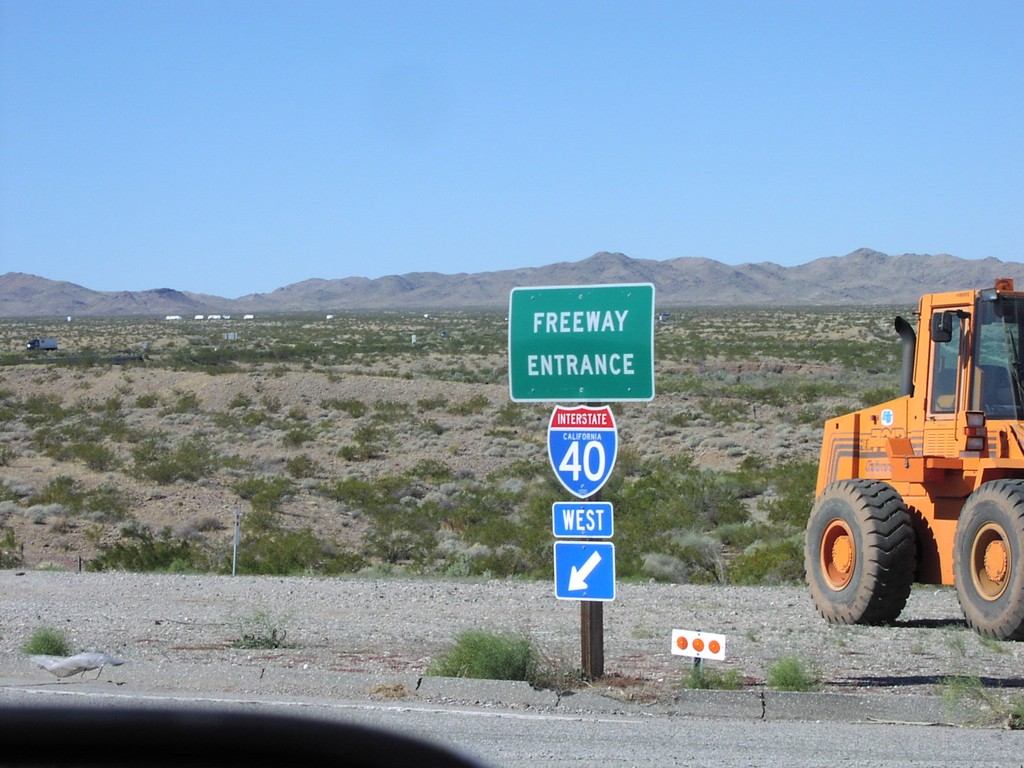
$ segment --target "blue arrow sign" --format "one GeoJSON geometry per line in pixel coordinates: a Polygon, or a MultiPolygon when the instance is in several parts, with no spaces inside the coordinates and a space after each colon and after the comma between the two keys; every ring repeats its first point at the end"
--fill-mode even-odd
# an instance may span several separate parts
{"type": "Polygon", "coordinates": [[[554,544],[555,591],[557,599],[597,601],[610,601],[615,599],[615,570],[614,545],[606,542],[593,542],[559,541],[554,544]]]}
{"type": "Polygon", "coordinates": [[[613,506],[611,502],[575,501],[577,502],[554,502],[552,508],[553,534],[557,537],[590,538],[610,538],[613,534],[613,506]]]}
{"type": "Polygon", "coordinates": [[[578,498],[586,498],[596,493],[607,481],[614,465],[617,451],[617,430],[610,406],[597,407],[579,406],[571,408],[555,406],[549,423],[548,438],[549,458],[557,477],[565,489],[578,498]]]}

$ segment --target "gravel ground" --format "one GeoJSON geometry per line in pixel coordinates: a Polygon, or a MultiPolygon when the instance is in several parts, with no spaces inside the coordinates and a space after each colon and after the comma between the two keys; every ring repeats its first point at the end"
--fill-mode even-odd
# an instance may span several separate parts
{"type": "MultiPolygon", "coordinates": [[[[393,578],[297,578],[2,571],[0,575],[0,678],[6,684],[55,683],[55,678],[33,665],[19,647],[40,626],[61,629],[74,651],[103,651],[127,660],[123,666],[102,670],[100,680],[181,691],[316,696],[353,695],[345,680],[359,679],[363,695],[401,697],[462,631],[475,628],[528,634],[549,660],[566,670],[580,667],[580,603],[555,599],[552,585],[544,582],[393,578]],[[288,647],[269,650],[237,649],[231,643],[247,634],[266,636],[276,629],[288,647]]],[[[692,661],[669,652],[673,628],[725,633],[727,660],[719,669],[737,669],[751,686],[764,685],[767,669],[780,657],[799,656],[819,670],[825,692],[940,696],[946,676],[974,675],[1006,697],[1024,695],[1024,643],[985,642],[964,626],[952,588],[916,587],[900,620],[893,627],[831,627],[818,617],[804,589],[792,587],[725,587],[654,584],[620,584],[615,601],[604,605],[606,677],[592,688],[623,700],[655,703],[677,693],[692,661]]],[[[80,685],[79,678],[67,678],[57,685],[80,685]]]]}

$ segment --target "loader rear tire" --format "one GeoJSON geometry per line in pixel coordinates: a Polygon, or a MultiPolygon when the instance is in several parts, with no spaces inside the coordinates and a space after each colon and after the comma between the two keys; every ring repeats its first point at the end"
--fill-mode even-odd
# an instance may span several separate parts
{"type": "Polygon", "coordinates": [[[960,605],[968,624],[980,634],[999,640],[1024,640],[1024,480],[999,480],[983,484],[967,498],[958,521],[954,541],[954,577],[960,605]]]}
{"type": "Polygon", "coordinates": [[[871,480],[853,479],[832,483],[822,492],[812,509],[806,532],[805,567],[810,593],[819,612],[829,623],[878,625],[890,622],[901,613],[909,596],[915,570],[916,554],[914,532],[910,516],[900,495],[887,483],[871,480]]]}

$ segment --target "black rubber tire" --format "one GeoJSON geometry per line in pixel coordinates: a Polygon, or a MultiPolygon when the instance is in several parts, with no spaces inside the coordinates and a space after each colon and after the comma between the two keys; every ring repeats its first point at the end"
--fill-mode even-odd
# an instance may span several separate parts
{"type": "Polygon", "coordinates": [[[982,484],[966,501],[958,521],[954,541],[954,577],[960,605],[968,624],[982,635],[1001,640],[1024,640],[1024,480],[998,480],[982,484]],[[984,542],[1000,537],[1005,559],[1001,564],[1006,575],[997,582],[985,583],[984,542]]]}
{"type": "Polygon", "coordinates": [[[912,586],[916,562],[915,535],[910,516],[900,495],[887,483],[871,480],[853,479],[835,482],[825,489],[814,504],[808,522],[805,545],[805,571],[810,593],[819,612],[829,623],[878,625],[893,621],[905,607],[912,586]],[[847,556],[840,573],[836,574],[829,566],[836,555],[827,541],[834,541],[834,531],[844,531],[842,547],[847,556]]]}

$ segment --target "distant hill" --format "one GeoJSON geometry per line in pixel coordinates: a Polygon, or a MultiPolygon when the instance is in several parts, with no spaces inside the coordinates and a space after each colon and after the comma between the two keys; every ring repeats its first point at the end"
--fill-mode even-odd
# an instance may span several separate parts
{"type": "Polygon", "coordinates": [[[765,262],[732,266],[703,258],[681,258],[664,261],[634,259],[619,253],[599,253],[578,262],[561,262],[541,267],[468,274],[421,272],[375,278],[310,279],[267,292],[230,299],[165,288],[144,291],[98,292],[74,284],[18,273],[0,275],[0,317],[43,316],[118,316],[271,313],[360,309],[459,309],[507,307],[510,289],[521,286],[570,285],[639,282],[654,283],[659,306],[769,305],[903,305],[915,303],[921,293],[989,286],[997,277],[1009,277],[1024,287],[1024,264],[993,259],[967,260],[950,255],[889,255],[868,249],[860,249],[844,256],[823,258],[789,268],[765,262]]]}

